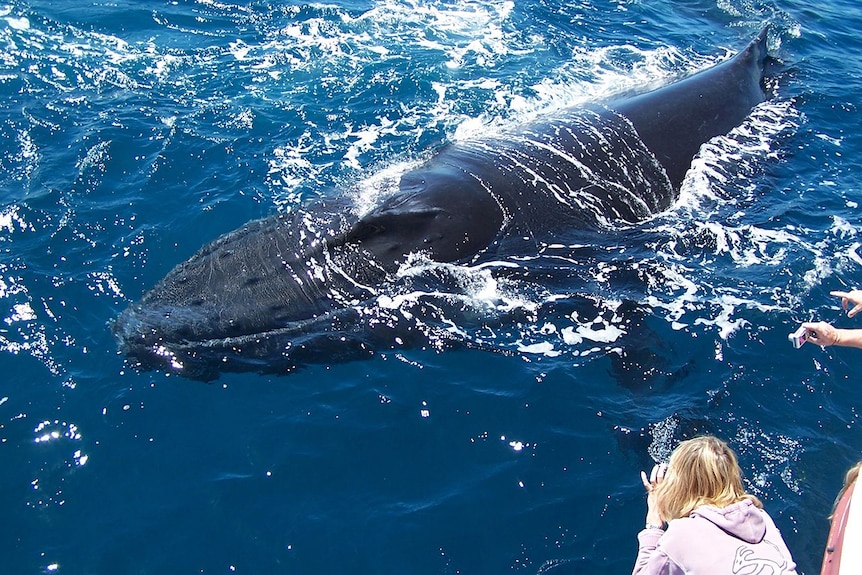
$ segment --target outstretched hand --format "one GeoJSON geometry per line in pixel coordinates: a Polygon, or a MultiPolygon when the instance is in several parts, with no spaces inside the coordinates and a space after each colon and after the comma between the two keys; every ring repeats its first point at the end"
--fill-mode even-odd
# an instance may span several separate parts
{"type": "Polygon", "coordinates": [[[661,463],[653,466],[649,478],[644,470],[640,473],[642,482],[647,492],[647,508],[646,523],[654,525],[662,525],[664,521],[658,510],[658,503],[655,491],[657,486],[663,482],[667,468],[667,464],[661,463]]]}
{"type": "Polygon", "coordinates": [[[848,292],[836,291],[829,292],[832,296],[841,297],[842,301],[842,306],[847,312],[847,317],[853,317],[862,310],[862,290],[852,290],[848,292]],[[853,307],[848,310],[849,304],[853,303],[853,307]]]}
{"type": "Polygon", "coordinates": [[[807,337],[809,341],[817,345],[824,346],[834,345],[838,342],[839,338],[837,330],[833,326],[826,322],[808,322],[801,324],[807,331],[807,337]]]}
{"type": "MultiPolygon", "coordinates": [[[[801,326],[807,330],[807,340],[820,346],[841,345],[853,347],[859,347],[862,342],[862,334],[859,330],[839,329],[826,322],[805,322],[801,326]]],[[[862,290],[853,290],[846,292],[832,290],[829,294],[841,298],[842,306],[847,312],[847,317],[852,317],[862,311],[862,290]]]]}

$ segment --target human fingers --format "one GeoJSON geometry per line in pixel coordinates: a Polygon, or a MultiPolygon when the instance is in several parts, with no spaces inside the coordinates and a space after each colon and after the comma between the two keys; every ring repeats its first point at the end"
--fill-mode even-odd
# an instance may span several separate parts
{"type": "Polygon", "coordinates": [[[808,339],[813,342],[819,345],[824,346],[833,344],[835,340],[834,328],[830,324],[820,321],[822,322],[813,322],[803,323],[802,327],[806,329],[808,333],[808,339]]]}
{"type": "Polygon", "coordinates": [[[808,333],[808,337],[813,339],[817,339],[819,337],[822,330],[821,327],[821,322],[807,322],[801,324],[801,327],[805,329],[808,333]]]}
{"type": "Polygon", "coordinates": [[[645,471],[641,471],[640,474],[642,482],[644,486],[647,491],[650,491],[652,487],[647,476],[645,471]]]}
{"type": "Polygon", "coordinates": [[[848,309],[849,304],[853,303],[853,307],[847,312],[848,317],[852,317],[862,311],[862,290],[851,290],[850,292],[838,291],[833,291],[829,294],[841,298],[843,309],[848,309]]]}
{"type": "Polygon", "coordinates": [[[667,467],[668,467],[666,463],[662,463],[657,466],[658,468],[656,476],[656,484],[661,483],[664,479],[667,471],[667,467]]]}

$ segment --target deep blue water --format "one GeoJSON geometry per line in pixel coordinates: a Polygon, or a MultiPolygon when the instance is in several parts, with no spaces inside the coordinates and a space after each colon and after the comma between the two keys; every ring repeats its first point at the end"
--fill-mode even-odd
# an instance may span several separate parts
{"type": "MultiPolygon", "coordinates": [[[[858,172],[862,9],[852,0],[812,3],[793,1],[398,1],[322,2],[15,1],[0,5],[0,492],[0,561],[8,573],[628,573],[645,509],[638,472],[669,452],[679,438],[710,431],[729,440],[741,458],[749,489],[765,500],[804,574],[817,573],[828,526],[826,518],[845,469],[860,457],[858,349],[790,348],[785,335],[809,317],[862,328],[843,316],[828,291],[861,285],[859,223],[862,177],[858,172]],[[124,364],[108,325],[127,305],[205,243],[255,218],[301,207],[314,198],[348,193],[359,210],[373,201],[386,181],[442,143],[558,107],[663,83],[721,60],[747,43],[765,22],[771,22],[770,50],[785,63],[773,100],[758,107],[739,130],[702,150],[676,206],[650,223],[548,245],[532,265],[546,276],[500,280],[483,270],[447,270],[465,281],[456,301],[478,321],[464,326],[433,318],[475,345],[453,350],[438,346],[384,350],[367,361],[314,364],[289,375],[227,374],[209,385],[164,372],[137,372],[124,364]]],[[[399,311],[415,313],[424,307],[406,297],[399,311]]]]}

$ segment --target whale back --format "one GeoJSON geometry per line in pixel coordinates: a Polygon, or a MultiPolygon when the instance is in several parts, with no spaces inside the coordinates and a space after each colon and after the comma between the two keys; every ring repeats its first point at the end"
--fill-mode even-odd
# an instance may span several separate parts
{"type": "Polygon", "coordinates": [[[358,221],[343,239],[367,250],[390,271],[395,269],[411,253],[424,252],[434,261],[449,262],[466,261],[491,244],[500,231],[514,233],[540,238],[567,228],[639,222],[671,207],[693,158],[704,143],[735,128],[766,95],[763,76],[766,57],[767,27],[744,50],[729,60],[670,85],[634,97],[612,100],[605,105],[563,110],[551,116],[496,134],[458,142],[442,148],[426,165],[403,176],[398,192],[358,221]]]}
{"type": "Polygon", "coordinates": [[[741,124],[755,106],[767,99],[764,72],[767,58],[767,34],[768,28],[764,27],[745,49],[726,61],[674,83],[647,93],[607,103],[609,107],[631,121],[641,140],[664,168],[673,187],[678,190],[694,157],[704,143],[717,136],[725,134],[741,124]]]}

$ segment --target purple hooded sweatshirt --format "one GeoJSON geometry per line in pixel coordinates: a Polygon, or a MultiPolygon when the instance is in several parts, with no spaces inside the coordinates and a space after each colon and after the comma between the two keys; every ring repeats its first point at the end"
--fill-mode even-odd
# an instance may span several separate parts
{"type": "Polygon", "coordinates": [[[700,575],[796,575],[796,566],[779,531],[768,514],[747,500],[721,508],[702,506],[696,509],[687,517],[671,521],[666,532],[658,528],[643,529],[638,535],[639,549],[633,575],[677,574],[700,575]]]}

